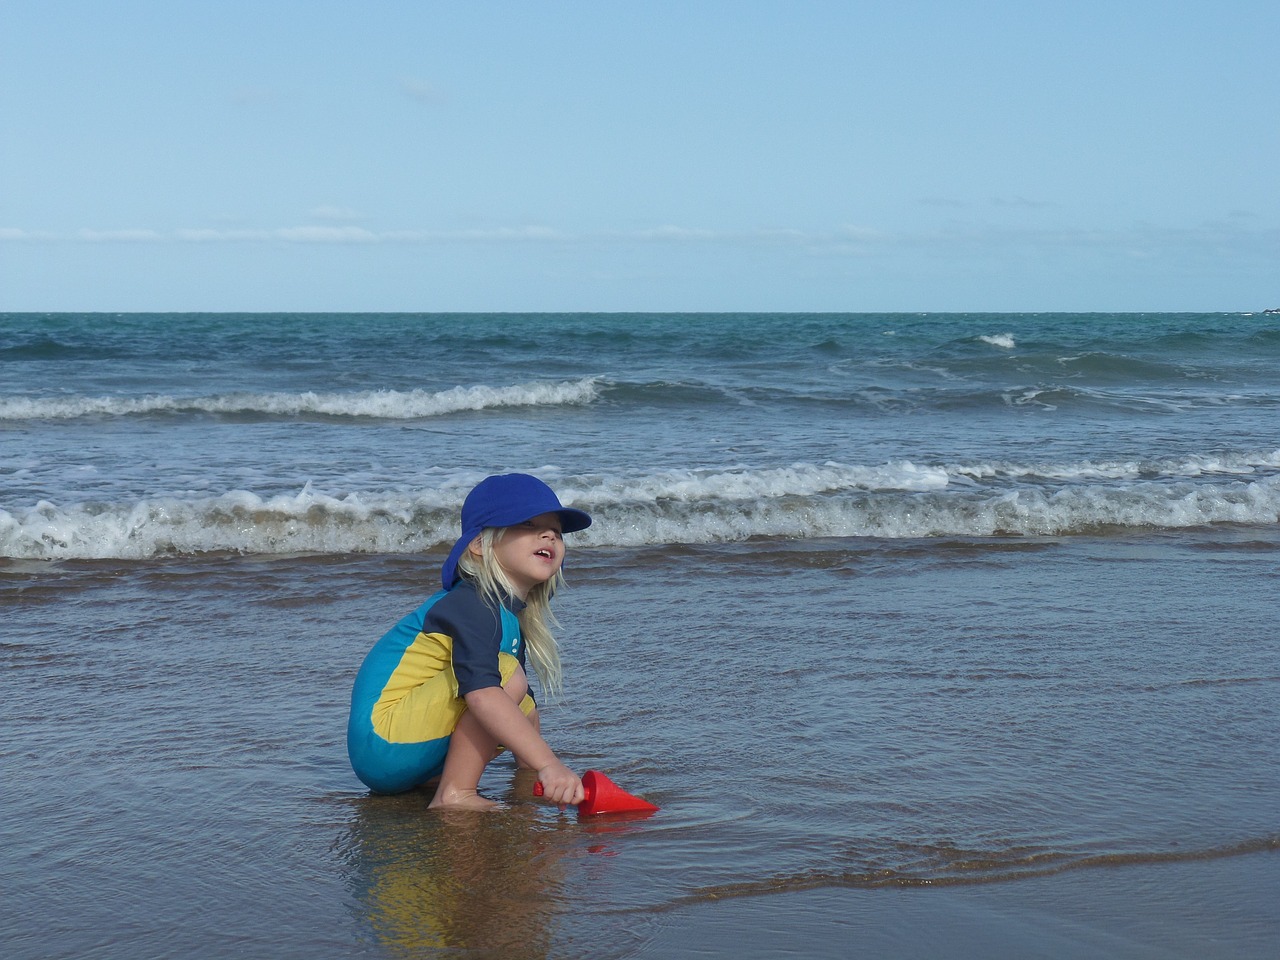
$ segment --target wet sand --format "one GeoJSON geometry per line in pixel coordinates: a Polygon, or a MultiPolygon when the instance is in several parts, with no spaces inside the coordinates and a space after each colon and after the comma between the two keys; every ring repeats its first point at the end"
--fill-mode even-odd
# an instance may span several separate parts
{"type": "Polygon", "coordinates": [[[342,741],[351,678],[368,644],[419,597],[439,564],[436,556],[241,558],[7,564],[0,579],[7,621],[1,648],[4,787],[0,825],[0,949],[7,958],[290,957],[648,957],[1270,958],[1280,937],[1276,763],[1275,532],[1269,529],[1035,541],[753,543],[667,550],[583,550],[571,557],[572,587],[560,606],[572,699],[545,709],[547,735],[576,769],[596,768],[663,808],[644,822],[583,821],[533,801],[529,780],[501,761],[487,773],[481,790],[513,805],[504,815],[451,819],[426,812],[427,796],[370,797],[348,768],[342,741]],[[815,622],[841,639],[815,643],[815,622]]]}
{"type": "Polygon", "coordinates": [[[842,958],[863,956],[891,960],[943,957],[956,960],[1092,960],[1102,957],[1136,960],[1262,960],[1273,956],[1280,930],[1274,904],[1280,885],[1280,852],[1191,864],[1179,863],[1098,868],[1009,883],[931,888],[856,890],[832,888],[683,906],[658,919],[652,935],[629,956],[678,960],[732,956],[751,960],[778,957],[842,958]]]}

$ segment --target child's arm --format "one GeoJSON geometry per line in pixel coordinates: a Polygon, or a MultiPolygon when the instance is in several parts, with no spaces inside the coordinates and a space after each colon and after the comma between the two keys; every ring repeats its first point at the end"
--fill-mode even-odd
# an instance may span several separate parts
{"type": "Polygon", "coordinates": [[[536,770],[546,798],[558,804],[576,804],[582,801],[584,794],[580,779],[562,763],[505,690],[500,687],[486,687],[469,692],[465,696],[468,709],[488,734],[511,751],[520,761],[536,770]]]}

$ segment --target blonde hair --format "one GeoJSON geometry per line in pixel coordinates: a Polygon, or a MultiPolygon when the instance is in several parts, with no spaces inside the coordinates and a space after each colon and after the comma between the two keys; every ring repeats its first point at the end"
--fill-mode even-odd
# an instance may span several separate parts
{"type": "MultiPolygon", "coordinates": [[[[562,668],[557,644],[550,628],[558,625],[550,608],[550,602],[556,591],[565,585],[561,574],[558,570],[551,579],[532,587],[525,598],[525,607],[517,616],[533,667],[548,698],[560,698],[563,687],[562,668]]],[[[461,572],[475,582],[481,597],[496,609],[507,597],[516,595],[515,589],[497,560],[493,547],[503,537],[507,528],[487,527],[480,534],[481,557],[477,559],[467,549],[457,562],[461,572]]]]}

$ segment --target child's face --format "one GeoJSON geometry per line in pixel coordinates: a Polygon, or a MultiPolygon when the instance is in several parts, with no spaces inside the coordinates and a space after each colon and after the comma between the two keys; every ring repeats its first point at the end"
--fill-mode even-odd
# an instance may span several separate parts
{"type": "Polygon", "coordinates": [[[494,546],[495,558],[508,577],[520,598],[524,599],[531,588],[552,578],[561,568],[565,552],[560,517],[554,513],[547,513],[506,529],[505,533],[494,546]]]}

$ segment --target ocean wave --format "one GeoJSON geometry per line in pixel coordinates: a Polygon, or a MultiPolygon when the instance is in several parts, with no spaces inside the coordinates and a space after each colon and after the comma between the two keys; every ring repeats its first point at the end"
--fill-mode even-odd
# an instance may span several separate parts
{"type": "Polygon", "coordinates": [[[1148,482],[1122,486],[1074,485],[1055,490],[1031,488],[996,490],[984,487],[920,492],[894,491],[853,491],[835,495],[783,497],[733,501],[638,502],[630,505],[604,505],[595,510],[602,522],[585,535],[585,541],[624,546],[729,542],[759,537],[798,539],[1059,536],[1098,534],[1117,529],[1182,529],[1217,524],[1269,525],[1280,522],[1280,478],[1271,477],[1249,482],[1201,485],[1186,481],[1174,484],[1148,482]]]}
{"type": "Polygon", "coordinates": [[[1247,476],[1280,468],[1280,449],[1268,452],[1230,453],[1157,459],[1090,460],[1059,464],[1050,462],[1024,464],[1002,461],[947,465],[944,469],[950,479],[993,480],[999,479],[1012,480],[1038,479],[1056,481],[1168,479],[1189,479],[1205,477],[1247,476]]]}
{"type": "Polygon", "coordinates": [[[100,360],[122,356],[122,352],[114,346],[65,343],[52,336],[45,334],[14,341],[0,348],[0,361],[100,360]]]}
{"type": "Polygon", "coordinates": [[[234,491],[220,496],[204,498],[157,497],[126,504],[91,502],[62,507],[44,500],[28,511],[15,514],[0,509],[0,556],[27,559],[145,559],[162,556],[226,552],[246,554],[283,554],[390,553],[422,551],[456,536],[457,504],[445,507],[434,494],[333,497],[307,488],[294,495],[263,498],[247,491],[234,491]]]}
{"type": "Polygon", "coordinates": [[[1009,333],[994,335],[985,335],[978,337],[982,342],[1005,349],[1012,349],[1017,345],[1014,336],[1009,333]]]}
{"type": "Polygon", "coordinates": [[[1069,415],[1096,411],[1157,416],[1181,415],[1204,409],[1265,409],[1280,406],[1280,391],[1271,387],[1240,389],[1206,384],[1096,386],[1052,380],[983,382],[945,370],[912,366],[910,370],[850,372],[849,366],[837,362],[823,376],[786,383],[724,383],[714,380],[627,380],[595,375],[573,380],[532,382],[501,386],[478,384],[435,391],[409,390],[231,392],[202,395],[167,393],[137,395],[0,396],[0,422],[63,421],[94,418],[217,416],[245,418],[333,418],[351,420],[413,420],[488,409],[587,405],[606,397],[611,404],[666,410],[682,415],[711,416],[725,407],[796,408],[807,417],[846,416],[855,411],[887,415],[936,411],[946,413],[1002,408],[1033,414],[1056,412],[1069,415]]]}
{"type": "Polygon", "coordinates": [[[594,376],[567,382],[534,382],[501,387],[482,385],[460,386],[436,392],[417,389],[409,391],[384,390],[349,392],[283,392],[261,393],[241,392],[208,396],[151,395],[140,397],[90,397],[0,398],[0,421],[75,419],[89,417],[118,417],[157,414],[207,413],[225,415],[259,415],[277,417],[314,416],[403,420],[427,418],[459,412],[505,407],[573,405],[590,403],[599,396],[600,378],[594,376]]]}
{"type": "MultiPolygon", "coordinates": [[[[1280,453],[1228,459],[1216,468],[1209,458],[1166,462],[1154,474],[1146,467],[1098,464],[1026,467],[1016,465],[922,466],[904,462],[871,467],[824,464],[762,470],[684,471],[633,477],[570,477],[556,484],[564,502],[590,511],[597,522],[572,538],[575,546],[637,546],[736,542],[752,539],[999,537],[1099,534],[1118,529],[1182,529],[1217,524],[1270,525],[1280,522],[1280,453]]],[[[327,493],[307,487],[295,494],[265,497],[243,490],[210,497],[154,497],[128,503],[87,502],[62,506],[46,501],[16,512],[0,510],[0,556],[21,559],[134,559],[207,553],[280,554],[406,553],[444,549],[456,537],[461,488],[404,492],[327,493]]]]}
{"type": "Polygon", "coordinates": [[[1047,411],[1095,408],[1101,410],[1157,415],[1180,414],[1211,408],[1234,407],[1248,408],[1280,406],[1280,395],[1273,390],[1248,392],[1236,390],[1140,390],[1128,387],[1119,390],[1060,385],[1027,385],[961,394],[946,403],[954,407],[986,405],[997,394],[1002,403],[1012,408],[1039,408],[1047,411]]]}
{"type": "Polygon", "coordinates": [[[736,502],[812,496],[851,490],[910,491],[937,490],[945,488],[950,481],[947,469],[937,466],[919,466],[907,460],[876,466],[846,465],[832,462],[760,469],[682,470],[663,471],[649,476],[618,478],[591,478],[588,485],[569,489],[568,493],[586,502],[597,502],[604,506],[626,503],[703,503],[714,500],[736,502]]]}

